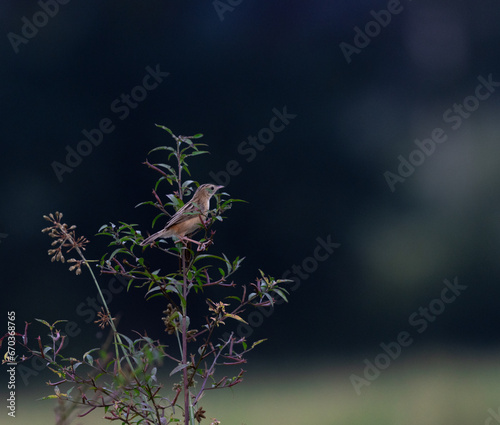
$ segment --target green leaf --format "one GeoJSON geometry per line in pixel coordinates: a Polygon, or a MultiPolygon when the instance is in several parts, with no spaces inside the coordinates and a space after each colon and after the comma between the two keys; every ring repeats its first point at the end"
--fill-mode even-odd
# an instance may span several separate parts
{"type": "Polygon", "coordinates": [[[106,236],[113,237],[113,234],[108,232],[98,232],[100,233],[96,233],[95,236],[106,236]]]}
{"type": "Polygon", "coordinates": [[[163,294],[164,293],[160,292],[161,290],[160,286],[156,286],[152,288],[146,293],[146,299],[150,299],[158,296],[162,296],[163,294]]]}
{"type": "Polygon", "coordinates": [[[289,279],[279,279],[274,282],[278,284],[280,283],[283,283],[294,282],[293,280],[289,279]]]}
{"type": "Polygon", "coordinates": [[[36,400],[42,401],[40,400],[56,399],[59,397],[56,395],[50,395],[43,397],[36,400]]]}
{"type": "Polygon", "coordinates": [[[59,378],[63,379],[65,376],[65,374],[54,369],[48,366],[47,366],[51,371],[57,375],[58,375],[59,378]]]}
{"type": "Polygon", "coordinates": [[[235,296],[228,296],[224,298],[229,299],[234,299],[241,303],[241,299],[239,297],[235,296]]]}
{"type": "Polygon", "coordinates": [[[124,251],[124,249],[125,248],[122,247],[118,248],[113,251],[108,259],[109,260],[113,259],[115,256],[117,254],[122,251],[124,251]]]}
{"type": "Polygon", "coordinates": [[[67,396],[71,398],[70,395],[72,391],[74,388],[74,386],[72,387],[68,390],[67,389],[66,395],[67,393],[67,396]]]}
{"type": "Polygon", "coordinates": [[[93,364],[93,357],[89,354],[91,353],[99,350],[99,348],[95,348],[86,352],[82,357],[85,361],[91,365],[93,364]]]}
{"type": "Polygon", "coordinates": [[[228,313],[226,313],[224,317],[224,318],[228,317],[237,320],[246,324],[249,324],[246,321],[239,316],[234,314],[228,313]]]}
{"type": "Polygon", "coordinates": [[[276,293],[287,302],[288,302],[288,300],[283,290],[276,288],[274,288],[273,291],[274,292],[276,293]]]}
{"type": "Polygon", "coordinates": [[[197,183],[193,180],[186,180],[182,185],[183,188],[187,188],[189,186],[194,183],[197,183]]]}
{"type": "Polygon", "coordinates": [[[285,291],[282,290],[278,288],[274,288],[273,291],[275,292],[282,298],[287,302],[288,302],[288,299],[285,294],[285,291]]]}
{"type": "Polygon", "coordinates": [[[252,349],[256,346],[267,340],[268,339],[263,339],[259,340],[253,343],[251,349],[252,349]]]}
{"type": "Polygon", "coordinates": [[[199,260],[207,258],[211,258],[223,261],[225,260],[222,257],[210,254],[201,254],[197,256],[193,262],[194,263],[198,261],[199,260]]]}
{"type": "Polygon", "coordinates": [[[191,158],[192,156],[196,156],[202,154],[209,154],[209,152],[207,151],[195,151],[190,154],[191,158]]]}
{"type": "Polygon", "coordinates": [[[229,274],[231,274],[232,269],[232,265],[231,263],[225,254],[223,252],[222,256],[223,254],[224,261],[225,261],[228,273],[229,274]]]}
{"type": "Polygon", "coordinates": [[[244,257],[240,259],[239,256],[233,261],[233,262],[232,266],[233,270],[237,270],[240,266],[241,264],[245,259],[245,257],[244,257]]]}
{"type": "MultiPolygon", "coordinates": [[[[159,187],[160,182],[166,179],[167,179],[167,180],[171,185],[172,183],[173,182],[169,179],[163,176],[161,177],[157,180],[157,181],[155,185],[155,191],[159,190],[158,189],[158,185],[159,187]]],[[[153,204],[154,206],[154,203],[153,204]]]]}
{"type": "Polygon", "coordinates": [[[173,174],[175,175],[176,173],[172,166],[171,166],[167,164],[161,163],[157,163],[159,164],[153,164],[158,167],[167,169],[169,171],[173,174]]]}
{"type": "Polygon", "coordinates": [[[272,297],[269,293],[265,293],[264,292],[263,297],[267,298],[269,302],[272,305],[270,306],[274,306],[274,301],[272,297]]]}
{"type": "Polygon", "coordinates": [[[123,334],[119,334],[121,338],[125,339],[130,349],[131,348],[133,347],[133,342],[130,338],[123,334]]]}
{"type": "Polygon", "coordinates": [[[170,201],[170,204],[176,208],[177,209],[183,206],[184,203],[177,197],[173,194],[168,194],[167,197],[170,201]]]}
{"type": "MultiPolygon", "coordinates": [[[[185,137],[181,136],[178,138],[182,141],[181,142],[185,143],[190,147],[194,146],[194,144],[190,139],[189,137],[185,137]]],[[[186,148],[181,151],[183,152],[188,149],[186,148]]]]}
{"type": "Polygon", "coordinates": [[[190,366],[190,363],[184,364],[181,363],[170,372],[169,376],[171,376],[180,371],[184,369],[189,366],[190,366]]]}
{"type": "Polygon", "coordinates": [[[46,321],[42,319],[39,319],[35,318],[35,320],[47,326],[51,331],[53,328],[53,326],[51,325],[46,321]]]}
{"type": "Polygon", "coordinates": [[[154,125],[166,131],[172,135],[173,136],[174,136],[173,132],[168,128],[165,126],[157,124],[154,125]]]}
{"type": "Polygon", "coordinates": [[[152,223],[152,227],[154,227],[157,220],[161,217],[165,216],[165,214],[163,213],[158,214],[153,220],[152,223]]]}

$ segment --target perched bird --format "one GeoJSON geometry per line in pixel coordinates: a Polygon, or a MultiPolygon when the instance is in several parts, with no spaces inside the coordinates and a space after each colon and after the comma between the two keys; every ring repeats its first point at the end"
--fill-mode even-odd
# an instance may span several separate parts
{"type": "Polygon", "coordinates": [[[201,223],[200,219],[206,215],[209,209],[210,199],[222,186],[211,184],[203,184],[198,188],[189,202],[188,202],[172,216],[163,229],[144,239],[140,245],[142,246],[150,244],[159,238],[166,238],[170,237],[185,238],[185,236],[199,229],[201,223]]]}

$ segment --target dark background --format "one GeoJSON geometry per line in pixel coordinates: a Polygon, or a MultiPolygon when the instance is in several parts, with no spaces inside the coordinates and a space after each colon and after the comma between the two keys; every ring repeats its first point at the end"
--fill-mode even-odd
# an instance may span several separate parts
{"type": "MultiPolygon", "coordinates": [[[[242,171],[230,179],[225,191],[250,203],[236,205],[217,229],[215,252],[248,257],[236,278],[239,285],[253,281],[259,268],[276,277],[312,256],[321,237],[341,245],[293,288],[289,303],[281,305],[248,338],[270,338],[251,356],[264,363],[267,358],[326,358],[348,356],[356,362],[380,352],[379,343],[393,341],[399,332],[413,330],[408,321],[411,314],[440,296],[444,279],[456,279],[468,288],[419,335],[413,327],[414,350],[426,347],[486,349],[498,345],[499,249],[499,122],[500,94],[498,88],[455,130],[442,117],[447,110],[475,93],[479,75],[500,82],[500,8],[496,1],[401,1],[398,14],[365,46],[346,60],[339,43],[354,44],[355,31],[375,19],[370,12],[388,8],[385,1],[245,1],[219,14],[211,1],[72,1],[60,7],[35,36],[14,48],[8,34],[22,35],[23,16],[31,22],[42,6],[34,1],[3,1],[0,7],[3,32],[1,77],[2,137],[0,195],[0,256],[3,312],[15,311],[19,327],[35,318],[74,320],[81,329],[81,348],[91,348],[102,335],[77,312],[77,307],[96,292],[88,275],[76,276],[45,255],[51,240],[40,231],[46,223],[41,216],[58,210],[92,242],[87,251],[89,258],[101,258],[108,240],[94,235],[103,223],[122,221],[139,223],[144,232],[150,231],[154,209],[135,205],[150,198],[156,175],[142,164],[151,148],[172,143],[169,135],[153,124],[164,124],[178,134],[202,133],[212,155],[191,160],[193,179],[207,183],[232,160],[238,160],[242,171]],[[418,140],[428,139],[435,128],[443,128],[448,138],[392,192],[383,174],[397,171],[399,154],[408,159],[418,140]],[[67,145],[75,150],[85,131],[95,129],[103,118],[110,118],[116,128],[59,182],[51,164],[65,162],[67,145]],[[170,74],[122,120],[111,108],[112,103],[141,83],[149,66],[170,74]],[[250,163],[237,146],[267,126],[276,110],[297,115],[250,163]]],[[[131,328],[161,336],[160,302],[145,303],[141,290],[113,298],[112,309],[122,316],[123,329],[131,328]]],[[[104,276],[101,281],[104,288],[110,281],[104,276]]]]}

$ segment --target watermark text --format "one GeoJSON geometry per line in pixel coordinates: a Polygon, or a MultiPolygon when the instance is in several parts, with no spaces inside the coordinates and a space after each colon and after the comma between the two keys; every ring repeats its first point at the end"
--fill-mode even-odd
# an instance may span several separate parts
{"type": "Polygon", "coordinates": [[[59,6],[68,4],[70,0],[39,0],[37,3],[40,10],[34,13],[30,20],[26,15],[21,18],[22,25],[20,31],[20,35],[13,32],[8,32],[7,37],[15,53],[19,53],[20,49],[19,50],[20,45],[25,45],[38,34],[39,30],[47,25],[49,21],[57,15],[59,11],[59,6]]]}
{"type": "Polygon", "coordinates": [[[355,374],[351,374],[349,379],[357,395],[360,395],[363,387],[368,386],[380,376],[383,370],[385,370],[400,356],[404,348],[411,346],[414,342],[414,333],[421,334],[428,328],[429,324],[435,322],[436,318],[442,314],[446,309],[447,305],[453,303],[457,298],[468,286],[457,283],[459,278],[455,277],[453,282],[445,279],[444,284],[439,296],[431,300],[427,306],[422,306],[417,310],[409,315],[408,322],[410,326],[410,331],[404,330],[398,333],[395,339],[387,343],[382,342],[379,346],[381,350],[372,360],[367,358],[362,362],[365,366],[363,370],[362,376],[355,374]]]}
{"type": "MultiPolygon", "coordinates": [[[[448,133],[443,127],[436,127],[431,132],[430,136],[422,140],[418,139],[413,140],[417,148],[409,153],[406,159],[402,154],[397,157],[399,163],[395,172],[390,171],[386,171],[382,174],[392,193],[396,190],[396,183],[402,183],[414,173],[417,167],[421,166],[427,158],[434,154],[438,145],[442,144],[448,140],[448,133]]],[[[500,81],[494,81],[491,73],[486,79],[482,76],[477,77],[479,83],[476,87],[473,95],[466,96],[460,103],[455,103],[442,114],[442,119],[444,123],[449,124],[450,130],[455,131],[461,127],[464,121],[468,119],[479,107],[481,102],[489,98],[496,90],[500,85],[500,81]]]]}
{"type": "MultiPolygon", "coordinates": [[[[113,132],[117,128],[112,118],[105,117],[101,119],[96,127],[90,130],[84,129],[82,132],[84,138],[73,147],[69,145],[65,146],[66,154],[63,161],[52,161],[51,166],[59,182],[62,182],[64,174],[73,172],[75,168],[82,164],[83,158],[90,155],[95,147],[99,146],[103,141],[105,136],[113,132]]],[[[136,85],[127,93],[123,93],[110,103],[110,109],[121,121],[125,120],[134,109],[147,98],[149,92],[157,88],[170,73],[160,70],[160,64],[154,67],[146,66],[146,73],[140,84],[136,85]]]]}
{"type": "MultiPolygon", "coordinates": [[[[257,135],[249,135],[246,140],[241,142],[237,147],[237,151],[244,159],[248,163],[254,161],[259,152],[263,151],[274,139],[276,134],[281,132],[289,125],[291,120],[295,119],[298,115],[288,113],[286,104],[281,111],[276,108],[272,108],[273,115],[269,122],[267,127],[264,127],[258,131],[257,135]]],[[[240,161],[236,159],[232,159],[226,163],[225,169],[216,172],[210,171],[209,175],[216,184],[227,187],[232,177],[239,175],[243,169],[240,161]]]]}

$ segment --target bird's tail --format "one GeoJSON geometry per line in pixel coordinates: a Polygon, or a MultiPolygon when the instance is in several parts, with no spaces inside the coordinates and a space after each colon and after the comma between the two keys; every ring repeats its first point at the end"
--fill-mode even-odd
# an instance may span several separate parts
{"type": "Polygon", "coordinates": [[[171,235],[167,234],[170,232],[166,232],[165,229],[163,229],[151,235],[142,241],[140,244],[142,246],[148,245],[155,241],[157,239],[163,237],[168,237],[171,235]]]}

